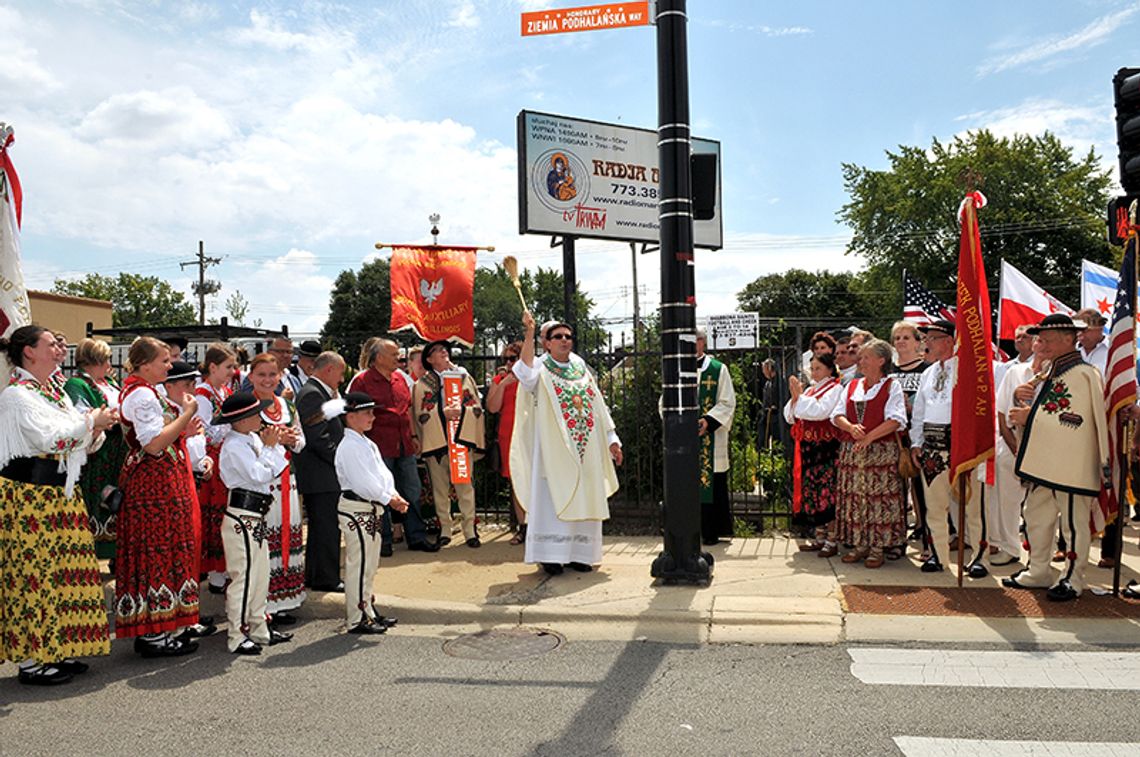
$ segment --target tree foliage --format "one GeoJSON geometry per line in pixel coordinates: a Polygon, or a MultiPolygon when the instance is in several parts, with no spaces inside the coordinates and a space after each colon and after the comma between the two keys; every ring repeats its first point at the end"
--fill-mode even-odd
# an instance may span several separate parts
{"type": "Polygon", "coordinates": [[[906,268],[933,290],[953,290],[956,279],[959,233],[956,211],[965,191],[958,178],[970,167],[984,176],[983,191],[991,202],[979,213],[985,266],[992,286],[996,285],[1002,258],[1063,299],[1075,300],[1081,258],[1111,266],[1113,254],[1105,239],[1104,215],[1111,178],[1092,149],[1080,159],[1053,134],[999,138],[986,129],[959,136],[945,144],[935,139],[930,148],[904,146],[886,153],[890,166],[886,171],[850,164],[843,164],[844,183],[850,199],[837,214],[855,232],[848,251],[867,257],[868,268],[861,277],[863,290],[890,294],[878,298],[878,308],[901,313],[901,273],[906,268]]]}
{"type": "Polygon", "coordinates": [[[786,272],[761,276],[746,285],[737,295],[741,310],[757,312],[761,317],[788,317],[828,319],[842,319],[857,323],[879,315],[872,311],[859,287],[858,274],[847,272],[834,272],[823,270],[812,272],[792,268],[786,272]]]}
{"type": "Polygon", "coordinates": [[[167,282],[156,277],[123,272],[114,277],[93,273],[77,280],[56,279],[52,291],[61,294],[111,301],[113,305],[113,326],[117,328],[170,327],[197,324],[196,312],[192,304],[187,301],[184,294],[176,290],[167,282]]]}

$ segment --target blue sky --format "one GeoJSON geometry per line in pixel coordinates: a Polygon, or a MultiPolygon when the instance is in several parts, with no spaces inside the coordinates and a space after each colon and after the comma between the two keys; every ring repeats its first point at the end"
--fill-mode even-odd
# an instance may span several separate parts
{"type": "MultiPolygon", "coordinates": [[[[371,2],[165,2],[161,0],[21,0],[0,4],[0,118],[17,129],[12,154],[25,188],[23,251],[28,286],[47,289],[55,277],[127,270],[162,276],[183,289],[192,276],[178,267],[205,240],[207,253],[226,257],[211,273],[225,285],[210,312],[221,316],[224,297],[238,289],[253,303],[251,316],[301,333],[320,330],[335,274],[370,257],[374,241],[429,241],[427,215],[441,213],[442,242],[486,244],[518,257],[524,266],[561,264],[545,238],[518,235],[514,118],[522,108],[651,128],[656,126],[655,39],[652,27],[524,38],[519,35],[519,12],[581,3],[526,0],[375,0],[371,2]]],[[[1053,132],[1082,153],[1094,146],[1107,167],[1116,165],[1110,77],[1122,65],[1140,65],[1134,41],[1140,26],[1140,3],[1103,0],[1055,2],[772,2],[689,0],[691,112],[696,134],[722,141],[725,250],[698,254],[698,305],[702,315],[733,311],[736,291],[755,276],[794,267],[855,269],[861,261],[843,254],[846,232],[834,219],[844,200],[840,163],[885,167],[884,150],[988,126],[1000,134],[1053,132]]],[[[580,242],[578,276],[607,318],[630,315],[630,253],[621,243],[580,242]]],[[[658,263],[652,254],[639,260],[639,281],[649,306],[658,298],[658,263]]]]}

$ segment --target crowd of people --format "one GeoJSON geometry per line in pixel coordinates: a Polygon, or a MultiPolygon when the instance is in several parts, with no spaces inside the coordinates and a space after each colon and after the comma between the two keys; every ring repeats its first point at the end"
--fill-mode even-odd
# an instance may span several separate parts
{"type": "MultiPolygon", "coordinates": [[[[1045,588],[1050,601],[1075,600],[1085,588],[1093,508],[1108,480],[1108,450],[1104,401],[1105,319],[1093,308],[1072,315],[1052,314],[1037,323],[1018,326],[1013,359],[994,362],[996,420],[993,474],[984,463],[966,476],[964,522],[958,522],[961,489],[951,481],[950,459],[954,386],[958,380],[955,323],[943,319],[920,325],[900,320],[890,330],[890,343],[860,329],[812,335],[802,374],[790,376],[784,415],[794,443],[793,519],[809,536],[799,549],[873,569],[904,556],[908,540],[919,543],[921,571],[940,572],[955,564],[958,549],[963,551],[966,575],[983,578],[991,567],[1027,563],[1002,581],[1007,588],[1045,588]],[[1051,568],[1052,563],[1061,563],[1059,576],[1051,568]]],[[[1111,527],[1103,536],[1099,568],[1114,568],[1116,535],[1111,527]]]]}
{"type": "Polygon", "coordinates": [[[601,534],[623,453],[604,398],[583,359],[573,353],[573,328],[555,320],[538,331],[544,352],[536,355],[534,319],[526,313],[523,341],[508,345],[487,398],[469,373],[452,363],[448,341],[402,350],[394,340],[377,337],[365,342],[351,378],[344,357],[308,340],[295,349],[283,336],[246,364],[229,344],[211,344],[197,366],[183,361],[184,340],[138,337],[130,347],[121,383],[116,380],[107,343],[86,338],[75,347],[74,376],[65,377],[66,339],[36,325],[20,327],[0,343],[12,375],[0,398],[0,659],[18,663],[18,681],[31,685],[62,684],[89,670],[81,658],[109,654],[111,638],[132,639],[134,651],[146,659],[195,653],[199,639],[219,631],[214,619],[200,614],[200,589],[224,595],[229,652],[257,656],[265,646],[290,641],[296,611],[313,591],[344,593],[347,632],[379,636],[398,622],[375,608],[372,591],[380,558],[402,542],[409,550],[436,552],[452,540],[451,498],[458,500],[458,530],[467,548],[480,548],[473,485],[450,463],[456,455],[473,462],[486,451],[485,416],[488,409],[500,416],[496,447],[518,514],[525,560],[556,576],[567,568],[588,573],[601,559],[601,534]],[[112,606],[106,607],[99,559],[107,559],[115,581],[112,606]],[[430,529],[419,505],[431,501],[440,529],[430,529]]]}

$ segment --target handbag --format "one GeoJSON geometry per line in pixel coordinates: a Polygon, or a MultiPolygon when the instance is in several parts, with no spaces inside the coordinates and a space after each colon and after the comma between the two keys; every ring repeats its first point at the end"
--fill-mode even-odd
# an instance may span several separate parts
{"type": "Polygon", "coordinates": [[[915,464],[911,456],[910,451],[903,443],[901,433],[895,432],[896,440],[899,449],[898,468],[898,472],[901,477],[905,479],[916,478],[919,474],[919,469],[915,464]]]}

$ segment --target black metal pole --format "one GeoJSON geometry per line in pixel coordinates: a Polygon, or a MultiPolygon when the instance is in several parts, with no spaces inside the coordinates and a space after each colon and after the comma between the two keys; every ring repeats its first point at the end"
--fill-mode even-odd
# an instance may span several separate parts
{"type": "Polygon", "coordinates": [[[660,168],[659,205],[661,278],[661,311],[664,453],[664,551],[652,562],[651,575],[667,582],[710,582],[712,557],[701,551],[700,528],[699,460],[697,426],[699,416],[696,354],[693,240],[690,161],[691,149],[689,110],[685,0],[657,0],[657,44],[659,121],[658,138],[660,168]]]}
{"type": "Polygon", "coordinates": [[[576,295],[575,236],[564,236],[562,240],[564,287],[564,295],[563,318],[578,335],[578,326],[576,320],[576,295]]]}

